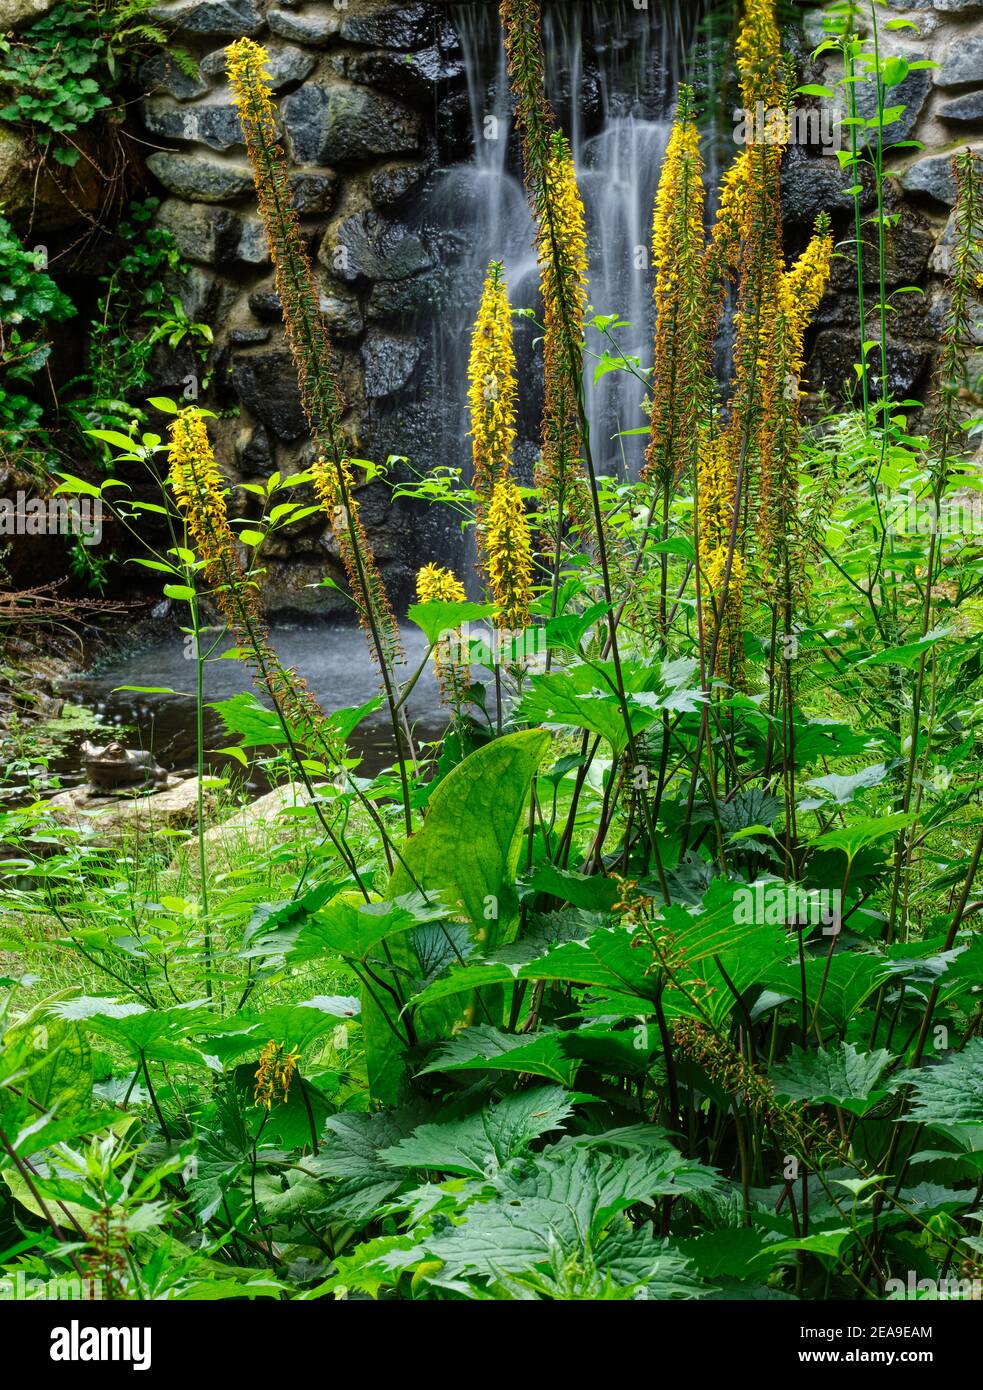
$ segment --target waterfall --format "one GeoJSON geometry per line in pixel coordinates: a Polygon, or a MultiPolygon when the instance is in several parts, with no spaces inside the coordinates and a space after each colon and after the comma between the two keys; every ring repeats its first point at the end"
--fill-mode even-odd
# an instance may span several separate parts
{"type": "MultiPolygon", "coordinates": [[[[642,8],[632,0],[544,0],[544,37],[549,95],[572,148],[588,221],[591,305],[595,314],[617,314],[629,324],[614,335],[620,349],[649,366],[654,322],[650,245],[653,203],[679,81],[692,78],[697,28],[709,5],[702,0],[651,0],[642,8]]],[[[487,264],[493,258],[504,262],[513,307],[539,310],[534,228],[523,188],[497,5],[484,0],[453,4],[449,11],[463,54],[471,129],[470,158],[440,169],[425,216],[453,246],[453,273],[433,329],[437,405],[432,427],[445,436],[441,456],[470,472],[465,378],[470,333],[487,264]]],[[[645,384],[625,372],[607,372],[594,386],[595,355],[610,347],[596,330],[588,330],[585,386],[594,455],[599,471],[633,477],[641,466],[645,436],[620,433],[644,426],[645,384]]],[[[541,406],[541,353],[533,346],[540,330],[527,318],[517,320],[520,408],[516,461],[520,477],[528,482],[538,449],[541,406]]]]}

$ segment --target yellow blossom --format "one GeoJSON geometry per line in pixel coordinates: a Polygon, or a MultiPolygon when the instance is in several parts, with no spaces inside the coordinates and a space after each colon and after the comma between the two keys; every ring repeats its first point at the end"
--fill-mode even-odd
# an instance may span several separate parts
{"type": "Polygon", "coordinates": [[[510,470],[516,435],[515,420],[517,388],[511,310],[501,262],[493,262],[489,265],[472,339],[468,373],[473,465],[473,485],[481,507],[486,503],[496,482],[510,470]]]}
{"type": "MultiPolygon", "coordinates": [[[[462,657],[462,639],[459,631],[444,633],[435,646],[433,658],[436,677],[444,700],[451,705],[460,705],[471,682],[470,664],[462,657]]],[[[435,602],[457,603],[466,601],[466,593],[463,585],[452,571],[431,563],[420,569],[416,579],[417,598],[420,603],[435,602]]]]}
{"type": "Polygon", "coordinates": [[[491,590],[496,609],[496,622],[507,630],[520,631],[528,627],[532,597],[532,552],[530,531],[524,507],[516,484],[509,478],[502,478],[493,491],[488,513],[485,542],[491,590]]]}

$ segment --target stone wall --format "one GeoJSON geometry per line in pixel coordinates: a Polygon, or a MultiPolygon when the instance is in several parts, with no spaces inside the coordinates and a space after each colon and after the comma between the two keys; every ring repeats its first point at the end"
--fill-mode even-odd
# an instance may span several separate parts
{"type": "MultiPolygon", "coordinates": [[[[887,155],[886,207],[898,220],[887,232],[886,278],[889,292],[914,285],[924,293],[895,295],[890,301],[888,367],[894,398],[932,401],[932,371],[946,317],[945,278],[949,271],[954,232],[952,154],[968,146],[983,155],[983,0],[891,0],[879,11],[881,53],[934,61],[936,68],[914,69],[888,96],[889,106],[905,104],[905,112],[885,130],[885,142],[919,141],[924,148],[904,147],[887,155]],[[888,22],[908,20],[918,28],[887,29],[888,22]]],[[[842,397],[844,384],[854,380],[859,338],[855,254],[849,246],[834,264],[831,289],[819,311],[809,370],[811,384],[842,397]]],[[[803,238],[819,210],[830,211],[839,237],[852,237],[852,201],[840,193],[855,180],[840,170],[836,159],[810,149],[792,148],[785,161],[783,194],[785,218],[792,238],[803,238]]],[[[838,54],[825,54],[812,63],[808,56],[823,40],[821,8],[808,8],[804,16],[801,58],[806,79],[837,90],[842,68],[838,54]]],[[[868,225],[864,237],[873,244],[863,260],[869,315],[865,337],[878,340],[876,227],[868,225]]],[[[870,117],[875,109],[872,83],[858,86],[860,114],[870,117]]],[[[864,170],[864,214],[869,217],[874,209],[873,177],[864,170]]],[[[983,352],[974,370],[983,372],[983,352]]]]}
{"type": "MultiPolygon", "coordinates": [[[[242,34],[266,45],[281,115],[293,197],[316,268],[322,308],[337,354],[340,387],[347,406],[344,423],[354,457],[384,463],[389,454],[411,452],[408,438],[421,443],[413,462],[427,468],[426,421],[419,417],[432,387],[426,317],[438,309],[442,251],[427,234],[403,221],[440,159],[461,142],[463,72],[455,34],[442,9],[428,4],[349,0],[294,5],[288,0],[181,0],[159,8],[175,26],[176,38],[200,59],[200,79],[188,78],[172,60],[158,55],[142,71],[144,128],[153,148],[146,165],[163,192],[159,220],[171,231],[192,272],[177,286],[189,314],[214,326],[217,342],[207,402],[227,415],[215,425],[218,456],[232,480],[256,481],[305,467],[311,447],[299,400],[240,127],[226,79],[224,46],[242,34]]],[[[401,605],[411,596],[414,564],[455,547],[446,523],[418,506],[393,504],[387,485],[376,481],[358,492],[362,514],[391,596],[401,605]]],[[[314,586],[324,574],[341,578],[331,531],[315,516],[268,545],[267,606],[280,615],[324,614],[347,607],[340,594],[314,586]]],[[[195,362],[160,355],[161,389],[180,390],[195,362]]],[[[238,494],[244,515],[256,504],[244,490],[238,494]]]]}
{"type": "MultiPolygon", "coordinates": [[[[201,398],[220,415],[214,425],[219,459],[231,483],[256,482],[306,466],[310,451],[240,128],[224,72],[224,47],[245,34],[267,45],[281,112],[293,197],[315,263],[326,321],[337,352],[352,455],[379,463],[405,453],[422,472],[438,463],[464,466],[469,451],[459,401],[450,403],[434,329],[456,293],[460,338],[448,350],[460,360],[467,356],[466,315],[478,285],[453,282],[464,233],[434,229],[425,212],[438,168],[471,158],[472,122],[462,55],[445,0],[171,0],[159,9],[173,24],[175,40],[199,59],[201,76],[192,79],[162,54],[144,65],[140,113],[150,189],[162,197],[160,215],[192,269],[172,286],[192,318],[210,323],[217,340],[201,398]]],[[[887,277],[890,290],[915,285],[924,293],[895,296],[889,325],[891,389],[897,398],[929,397],[934,356],[945,315],[944,281],[953,240],[951,153],[967,143],[983,153],[983,0],[890,0],[880,17],[914,21],[919,30],[881,31],[884,50],[939,64],[911,72],[890,99],[907,107],[887,136],[922,141],[925,149],[901,149],[889,156],[888,207],[900,217],[888,233],[887,277]]],[[[454,517],[440,509],[393,501],[389,487],[376,481],[359,490],[363,516],[393,600],[402,606],[412,595],[414,569],[429,559],[462,563],[462,542],[454,517]]],[[[332,533],[315,516],[270,543],[267,604],[278,616],[328,615],[349,610],[339,591],[315,587],[324,574],[342,580],[332,533]]],[[[831,211],[839,237],[851,237],[851,202],[840,194],[852,177],[815,148],[795,146],[786,157],[784,201],[790,251],[804,244],[819,210],[831,211]]],[[[809,380],[835,397],[854,379],[859,338],[854,267],[847,244],[812,335],[809,380]]],[[[839,74],[835,54],[813,62],[809,56],[822,37],[820,9],[804,4],[798,56],[804,80],[835,87],[839,74]]],[[[159,352],[153,392],[179,394],[203,370],[191,353],[159,352]]],[[[8,203],[25,168],[13,131],[1,130],[0,161],[8,203]]],[[[21,27],[52,0],[0,0],[0,12],[21,27]]],[[[864,260],[869,304],[876,300],[877,264],[874,254],[864,260]]],[[[47,220],[56,227],[66,195],[53,186],[47,220]]],[[[254,495],[239,487],[234,504],[245,517],[257,507],[254,495]]],[[[865,177],[864,211],[873,211],[872,181],[865,177]]],[[[870,87],[860,88],[863,113],[872,111],[870,87]]],[[[71,205],[83,203],[82,189],[71,189],[71,205]]]]}

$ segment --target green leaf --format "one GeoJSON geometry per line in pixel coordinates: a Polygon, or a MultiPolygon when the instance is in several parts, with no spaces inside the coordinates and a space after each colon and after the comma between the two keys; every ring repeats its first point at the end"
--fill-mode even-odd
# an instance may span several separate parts
{"type": "Polygon", "coordinates": [[[983,1127],[983,1039],[973,1038],[961,1052],[954,1053],[941,1065],[927,1066],[908,1074],[912,1089],[912,1105],[906,1118],[927,1124],[966,1127],[983,1127]]]}
{"type": "Polygon", "coordinates": [[[558,1030],[545,1030],[532,1036],[508,1034],[486,1025],[464,1030],[439,1050],[436,1058],[423,1069],[423,1073],[442,1071],[497,1071],[541,1076],[567,1087],[572,1086],[579,1064],[578,1060],[567,1055],[564,1048],[565,1035],[558,1030]]]}
{"type": "Polygon", "coordinates": [[[860,660],[857,666],[875,666],[887,664],[893,664],[912,668],[918,664],[923,654],[936,645],[950,638],[953,633],[948,629],[935,629],[923,638],[913,642],[890,648],[860,660]]]}
{"type": "Polygon", "coordinates": [[[407,612],[408,618],[424,632],[430,644],[434,646],[443,634],[456,631],[465,623],[477,622],[493,617],[496,606],[464,602],[429,601],[411,605],[407,612]]]}
{"type": "Polygon", "coordinates": [[[533,1140],[560,1127],[573,1111],[573,1102],[561,1086],[543,1086],[514,1093],[476,1113],[460,1118],[421,1126],[411,1136],[379,1154],[382,1162],[393,1168],[429,1169],[483,1179],[521,1153],[526,1152],[533,1140]]]}
{"type": "Polygon", "coordinates": [[[56,1109],[63,1114],[86,1109],[90,1106],[93,1078],[90,1050],[84,1033],[77,1023],[52,1018],[49,1013],[52,1000],[41,1002],[3,1034],[3,1049],[24,1048],[26,1053],[24,1088],[34,1102],[44,1110],[56,1109]]]}
{"type": "MultiPolygon", "coordinates": [[[[517,904],[514,882],[521,837],[532,779],[551,742],[548,732],[529,730],[497,739],[474,752],[450,772],[431,796],[423,828],[406,842],[388,887],[392,899],[419,889],[438,895],[451,912],[470,921],[473,935],[487,950],[514,936],[517,904]]],[[[394,1046],[392,1032],[376,1003],[367,995],[363,1002],[363,1022],[371,1089],[376,1099],[393,1100],[406,1062],[394,1046]]],[[[445,1004],[439,1010],[418,1010],[413,1022],[420,1042],[445,1038],[462,1022],[461,1011],[445,1004]]],[[[390,946],[394,966],[415,978],[420,968],[411,946],[405,939],[395,939],[390,946]]]]}
{"type": "Polygon", "coordinates": [[[831,1103],[856,1115],[862,1115],[890,1094],[890,1085],[878,1086],[879,1081],[892,1058],[892,1054],[883,1049],[873,1053],[860,1052],[852,1042],[839,1042],[834,1048],[812,1051],[794,1047],[788,1059],[772,1070],[770,1078],[777,1095],[795,1100],[804,1100],[814,1104],[831,1103]]]}

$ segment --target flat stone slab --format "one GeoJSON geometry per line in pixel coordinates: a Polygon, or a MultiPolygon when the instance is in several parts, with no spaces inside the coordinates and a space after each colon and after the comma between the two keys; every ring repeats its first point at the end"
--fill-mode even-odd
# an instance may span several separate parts
{"type": "MultiPolygon", "coordinates": [[[[198,778],[183,778],[170,776],[167,787],[155,792],[145,793],[132,789],[111,793],[93,791],[84,785],[56,793],[46,803],[53,818],[64,825],[93,831],[100,842],[109,843],[126,834],[145,834],[156,830],[185,828],[196,825],[198,813],[198,778]]],[[[207,787],[204,792],[205,810],[214,810],[214,795],[207,787]]]]}

